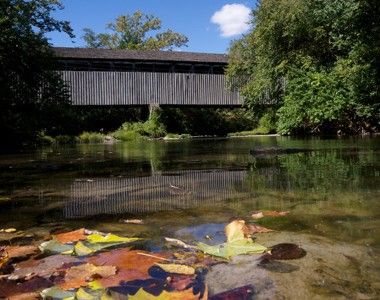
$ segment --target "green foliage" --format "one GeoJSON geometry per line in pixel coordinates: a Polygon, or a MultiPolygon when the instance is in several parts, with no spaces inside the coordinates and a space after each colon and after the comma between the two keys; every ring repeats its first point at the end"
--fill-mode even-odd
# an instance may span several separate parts
{"type": "Polygon", "coordinates": [[[145,122],[126,122],[117,130],[112,134],[115,138],[119,140],[126,141],[134,140],[146,137],[153,138],[158,138],[166,136],[166,130],[164,125],[160,119],[160,110],[154,110],[150,115],[149,119],[145,122]]]}
{"type": "Polygon", "coordinates": [[[380,4],[373,0],[317,0],[262,0],[253,12],[252,27],[251,32],[233,44],[230,50],[230,64],[227,71],[230,84],[233,88],[238,88],[245,98],[247,106],[259,114],[268,110],[276,110],[278,116],[277,131],[284,134],[303,133],[335,133],[339,132],[358,133],[365,131],[373,131],[379,128],[380,62],[380,22],[378,17],[380,13],[380,4]]]}
{"type": "Polygon", "coordinates": [[[161,113],[159,109],[157,109],[152,111],[150,115],[148,120],[144,123],[143,124],[143,135],[146,135],[152,138],[156,138],[163,137],[166,135],[166,129],[164,125],[161,120],[161,113]]]}
{"type": "Polygon", "coordinates": [[[251,111],[245,109],[215,108],[163,108],[161,111],[161,117],[162,121],[166,126],[168,132],[186,133],[193,136],[202,135],[215,135],[222,136],[226,135],[230,132],[234,132],[251,129],[258,123],[254,115],[251,111]]]}
{"type": "Polygon", "coordinates": [[[145,123],[139,122],[132,123],[130,122],[124,122],[121,127],[112,134],[114,138],[119,139],[117,140],[125,141],[136,140],[142,138],[143,128],[143,124],[145,123]]]}
{"type": "Polygon", "coordinates": [[[262,135],[276,133],[276,115],[274,110],[269,110],[259,119],[258,124],[256,128],[252,130],[229,133],[228,136],[233,137],[245,136],[258,135],[262,135]]]}
{"type": "Polygon", "coordinates": [[[46,135],[44,131],[41,131],[37,136],[37,140],[36,140],[38,144],[43,145],[52,145],[56,143],[55,139],[52,137],[48,135],[46,135]]]}
{"type": "Polygon", "coordinates": [[[152,15],[147,15],[137,10],[133,15],[122,15],[116,18],[115,22],[107,24],[107,30],[109,30],[113,33],[103,33],[97,34],[92,30],[88,28],[83,29],[85,33],[83,37],[88,47],[93,48],[124,49],[141,50],[171,50],[175,47],[187,46],[188,37],[170,30],[153,34],[155,32],[161,29],[162,25],[160,19],[152,15]]]}
{"type": "Polygon", "coordinates": [[[40,131],[57,123],[64,108],[68,107],[68,97],[63,83],[59,75],[53,72],[54,61],[52,52],[45,34],[52,31],[64,31],[72,37],[72,32],[68,22],[58,21],[51,17],[51,13],[56,10],[62,8],[58,0],[35,0],[31,1],[21,0],[2,0],[0,4],[0,87],[1,103],[0,126],[5,134],[3,138],[6,144],[18,144],[36,139],[40,131]]]}
{"type": "Polygon", "coordinates": [[[81,143],[103,143],[104,141],[105,135],[101,133],[95,132],[83,132],[83,133],[79,135],[78,140],[81,143]]]}

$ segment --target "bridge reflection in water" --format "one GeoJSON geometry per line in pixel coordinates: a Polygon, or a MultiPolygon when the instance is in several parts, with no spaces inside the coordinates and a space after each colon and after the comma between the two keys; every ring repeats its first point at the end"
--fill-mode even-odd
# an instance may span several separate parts
{"type": "Polygon", "coordinates": [[[161,172],[153,173],[153,175],[148,177],[120,178],[96,178],[92,180],[77,180],[71,184],[71,199],[65,207],[65,218],[73,218],[104,214],[133,213],[139,213],[189,208],[195,206],[206,204],[210,204],[232,198],[242,191],[243,181],[246,175],[246,171],[238,170],[210,170],[206,171],[181,171],[169,173],[161,172]]]}

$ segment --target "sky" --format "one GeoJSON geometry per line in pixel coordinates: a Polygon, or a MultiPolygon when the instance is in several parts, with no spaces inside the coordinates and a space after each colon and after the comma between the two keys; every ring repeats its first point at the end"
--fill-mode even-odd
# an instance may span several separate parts
{"type": "Polygon", "coordinates": [[[53,16],[60,20],[66,20],[70,22],[76,36],[73,40],[65,34],[54,32],[47,35],[54,46],[69,47],[84,47],[86,43],[82,40],[83,28],[89,27],[97,33],[105,32],[106,24],[115,20],[117,16],[125,14],[133,14],[137,9],[146,14],[152,14],[162,20],[162,30],[170,29],[183,34],[189,38],[188,47],[174,50],[183,51],[217,53],[226,53],[232,40],[237,39],[249,30],[250,11],[254,6],[256,1],[234,0],[230,1],[220,0],[190,0],[184,1],[172,0],[78,0],[61,0],[65,9],[54,12],[53,16]]]}

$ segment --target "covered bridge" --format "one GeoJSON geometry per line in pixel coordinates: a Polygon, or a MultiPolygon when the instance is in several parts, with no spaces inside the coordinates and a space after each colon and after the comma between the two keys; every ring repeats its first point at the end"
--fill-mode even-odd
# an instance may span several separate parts
{"type": "Polygon", "coordinates": [[[240,106],[242,102],[238,92],[227,90],[224,69],[227,65],[227,56],[223,54],[193,53],[189,52],[161,51],[112,50],[106,49],[72,48],[54,48],[58,61],[58,68],[69,88],[73,105],[96,105],[100,106],[117,105],[123,105],[136,106],[140,105],[201,106],[240,106]]]}

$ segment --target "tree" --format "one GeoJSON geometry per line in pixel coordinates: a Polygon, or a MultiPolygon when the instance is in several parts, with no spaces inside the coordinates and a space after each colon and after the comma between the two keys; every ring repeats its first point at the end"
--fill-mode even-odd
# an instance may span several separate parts
{"type": "Polygon", "coordinates": [[[169,30],[157,33],[154,36],[153,33],[161,29],[162,23],[160,19],[152,15],[147,15],[137,10],[133,15],[124,15],[117,17],[116,22],[107,24],[107,29],[111,31],[111,33],[103,33],[97,34],[89,28],[84,29],[85,33],[83,37],[88,47],[93,48],[123,49],[142,50],[171,50],[176,47],[186,46],[188,39],[187,37],[179,33],[169,30]]]}
{"type": "Polygon", "coordinates": [[[380,77],[380,22],[378,17],[380,13],[380,6],[377,0],[262,0],[253,12],[252,29],[247,35],[233,44],[230,51],[230,64],[227,71],[230,81],[237,84],[249,107],[253,110],[262,113],[274,108],[278,115],[277,128],[280,133],[335,133],[339,132],[356,133],[379,129],[380,77]]]}
{"type": "Polygon", "coordinates": [[[2,131],[2,140],[6,143],[19,143],[33,140],[41,129],[54,126],[57,117],[60,113],[60,109],[68,100],[63,83],[59,75],[53,71],[54,60],[52,51],[45,34],[51,31],[63,31],[73,37],[72,31],[68,22],[56,20],[50,16],[53,11],[63,8],[58,0],[1,0],[0,5],[0,86],[1,104],[0,127],[2,131]]]}

